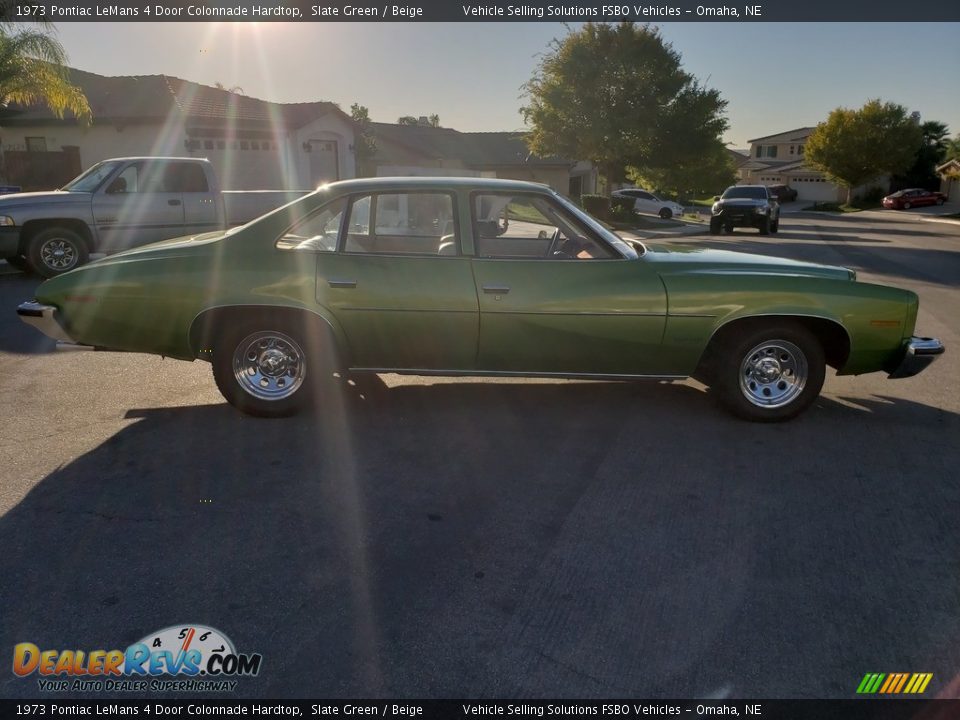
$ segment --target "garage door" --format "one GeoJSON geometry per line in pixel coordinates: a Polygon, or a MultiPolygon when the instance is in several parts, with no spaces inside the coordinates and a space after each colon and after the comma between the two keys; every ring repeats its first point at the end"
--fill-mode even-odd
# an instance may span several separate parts
{"type": "Polygon", "coordinates": [[[792,178],[789,185],[798,192],[798,200],[808,201],[812,202],[819,201],[833,202],[837,201],[838,195],[837,187],[834,183],[818,178],[792,178]]]}

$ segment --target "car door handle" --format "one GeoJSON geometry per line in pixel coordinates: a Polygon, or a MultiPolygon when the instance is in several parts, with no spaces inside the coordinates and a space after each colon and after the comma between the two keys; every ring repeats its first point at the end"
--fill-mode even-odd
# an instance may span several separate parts
{"type": "Polygon", "coordinates": [[[510,286],[498,285],[483,285],[482,288],[484,293],[489,294],[507,294],[510,290],[510,286]]]}
{"type": "Polygon", "coordinates": [[[328,283],[331,288],[346,288],[344,289],[356,288],[357,284],[356,280],[340,279],[328,279],[328,283]]]}
{"type": "Polygon", "coordinates": [[[181,200],[177,199],[168,199],[168,205],[173,206],[177,206],[181,205],[181,200]]]}

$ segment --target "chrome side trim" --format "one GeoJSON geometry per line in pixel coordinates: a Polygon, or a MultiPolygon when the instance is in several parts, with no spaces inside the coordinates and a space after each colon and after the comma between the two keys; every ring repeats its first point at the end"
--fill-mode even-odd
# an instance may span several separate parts
{"type": "Polygon", "coordinates": [[[945,352],[945,347],[939,339],[913,336],[903,346],[901,359],[895,370],[889,374],[888,379],[898,379],[915,376],[928,367],[937,357],[945,352]]]}
{"type": "Polygon", "coordinates": [[[16,310],[22,321],[36,328],[48,337],[58,341],[76,344],[73,338],[69,336],[60,324],[56,316],[57,312],[56,307],[38,303],[34,301],[21,303],[16,310]]]}
{"type": "Polygon", "coordinates": [[[686,379],[688,375],[654,374],[578,373],[562,372],[540,372],[475,370],[431,369],[415,369],[376,367],[351,367],[349,372],[388,373],[406,375],[439,376],[456,377],[460,376],[473,377],[519,377],[561,379],[618,380],[644,379],[649,380],[679,380],[686,379]]]}

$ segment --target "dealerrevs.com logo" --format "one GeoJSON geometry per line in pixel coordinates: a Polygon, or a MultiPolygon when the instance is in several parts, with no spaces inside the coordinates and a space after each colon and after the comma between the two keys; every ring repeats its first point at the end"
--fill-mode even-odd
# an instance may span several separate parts
{"type": "Polygon", "coordinates": [[[194,624],[171,626],[151,634],[124,649],[102,650],[42,649],[35,644],[27,642],[16,644],[13,655],[13,673],[24,678],[37,674],[40,691],[55,692],[179,691],[190,692],[205,691],[220,692],[236,690],[237,677],[256,676],[259,672],[263,656],[257,653],[238,653],[229,637],[214,628],[194,624]]]}

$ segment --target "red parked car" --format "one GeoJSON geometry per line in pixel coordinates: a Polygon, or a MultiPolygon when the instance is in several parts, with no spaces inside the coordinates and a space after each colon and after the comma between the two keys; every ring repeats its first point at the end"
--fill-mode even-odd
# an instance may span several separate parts
{"type": "Polygon", "coordinates": [[[946,197],[943,193],[916,188],[901,190],[883,198],[883,207],[891,209],[902,209],[906,210],[912,207],[917,207],[927,205],[942,205],[946,202],[946,197]]]}

